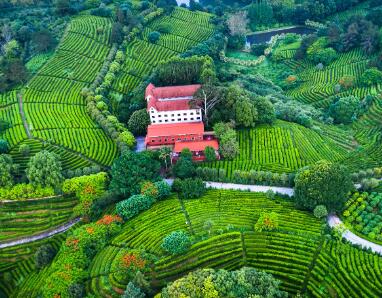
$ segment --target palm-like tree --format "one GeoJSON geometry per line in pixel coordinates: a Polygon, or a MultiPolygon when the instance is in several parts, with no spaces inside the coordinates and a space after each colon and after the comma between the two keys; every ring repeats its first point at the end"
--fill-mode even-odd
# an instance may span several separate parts
{"type": "MultiPolygon", "coordinates": [[[[167,171],[168,168],[167,160],[171,155],[171,149],[168,147],[162,147],[160,150],[159,158],[165,162],[165,167],[167,171]]],[[[171,158],[170,161],[171,163],[171,158]]]]}

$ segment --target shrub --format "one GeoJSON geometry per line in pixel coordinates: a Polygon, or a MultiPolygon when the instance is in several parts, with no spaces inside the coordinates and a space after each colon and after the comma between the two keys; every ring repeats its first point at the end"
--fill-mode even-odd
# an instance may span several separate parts
{"type": "Polygon", "coordinates": [[[147,196],[154,198],[152,199],[157,199],[159,195],[159,193],[158,189],[156,185],[150,181],[145,181],[147,182],[142,183],[141,188],[141,194],[147,196]]]}
{"type": "Polygon", "coordinates": [[[121,297],[122,298],[145,298],[146,296],[139,287],[134,284],[134,283],[130,281],[127,285],[125,290],[121,297]]]}
{"type": "Polygon", "coordinates": [[[381,71],[376,68],[372,68],[365,70],[361,77],[361,81],[365,86],[369,86],[374,84],[381,83],[382,81],[382,71],[381,71]]]}
{"type": "Polygon", "coordinates": [[[41,269],[46,266],[49,265],[54,258],[56,254],[56,250],[49,244],[45,244],[47,245],[43,245],[38,248],[35,254],[35,264],[37,269],[41,269]]]}
{"type": "Polygon", "coordinates": [[[122,202],[117,203],[116,207],[116,211],[118,215],[122,217],[125,221],[139,214],[141,211],[148,210],[152,205],[155,201],[153,198],[145,195],[134,195],[129,198],[129,199],[121,201],[122,202]]]}
{"type": "Polygon", "coordinates": [[[209,146],[207,146],[204,151],[205,159],[208,162],[212,162],[216,160],[216,156],[215,149],[213,147],[209,146]]]}
{"type": "Polygon", "coordinates": [[[164,237],[161,247],[167,252],[173,255],[181,254],[187,252],[189,248],[191,245],[191,241],[187,233],[183,231],[175,231],[164,237]]]}
{"type": "Polygon", "coordinates": [[[156,31],[154,31],[150,33],[148,37],[149,42],[153,43],[157,43],[159,40],[161,36],[162,35],[158,32],[156,31]]]}
{"type": "Polygon", "coordinates": [[[9,146],[7,141],[3,139],[0,139],[0,154],[5,154],[9,152],[9,146]]]}
{"type": "Polygon", "coordinates": [[[150,119],[149,115],[146,110],[147,109],[140,109],[142,110],[135,111],[131,116],[128,122],[128,129],[135,135],[145,135],[146,133],[147,127],[150,123],[150,119]]]}
{"type": "Polygon", "coordinates": [[[30,159],[26,172],[28,178],[31,184],[36,185],[57,187],[61,182],[63,178],[62,174],[62,170],[61,163],[59,159],[59,156],[54,153],[44,150],[38,153],[30,159]]]}
{"type": "Polygon", "coordinates": [[[85,297],[86,294],[85,287],[83,284],[75,283],[73,284],[72,284],[68,287],[68,291],[69,297],[74,298],[80,298],[85,297]]]}
{"type": "Polygon", "coordinates": [[[359,99],[353,96],[347,96],[349,97],[344,97],[339,99],[330,106],[329,110],[330,116],[334,118],[335,123],[339,123],[348,124],[352,122],[353,121],[359,106],[359,99]]]}
{"type": "Polygon", "coordinates": [[[166,181],[162,180],[162,181],[155,182],[155,186],[157,187],[158,191],[158,195],[157,199],[160,200],[161,200],[169,196],[171,192],[171,187],[166,181]]]}
{"type": "Polygon", "coordinates": [[[313,213],[315,217],[319,218],[319,219],[327,216],[328,214],[327,208],[323,205],[319,205],[315,207],[313,213]]]}
{"type": "Polygon", "coordinates": [[[119,136],[117,141],[127,145],[129,148],[133,148],[136,144],[136,141],[133,134],[129,131],[125,130],[127,131],[123,131],[119,136]]]}
{"type": "Polygon", "coordinates": [[[30,153],[30,146],[27,144],[21,144],[19,148],[19,153],[23,155],[24,156],[28,156],[30,153]]]}
{"type": "Polygon", "coordinates": [[[266,231],[270,231],[274,230],[278,228],[278,214],[274,212],[262,212],[254,227],[255,229],[255,231],[259,231],[260,232],[265,230],[266,231]]]}
{"type": "Polygon", "coordinates": [[[318,205],[325,205],[329,212],[341,210],[346,200],[347,195],[353,187],[350,174],[346,168],[341,165],[335,164],[325,161],[320,161],[315,164],[299,170],[295,178],[295,202],[298,207],[313,210],[318,205]]]}
{"type": "Polygon", "coordinates": [[[2,154],[0,156],[0,186],[3,187],[8,187],[13,185],[13,179],[12,172],[14,167],[13,162],[13,161],[10,155],[2,154]]]}

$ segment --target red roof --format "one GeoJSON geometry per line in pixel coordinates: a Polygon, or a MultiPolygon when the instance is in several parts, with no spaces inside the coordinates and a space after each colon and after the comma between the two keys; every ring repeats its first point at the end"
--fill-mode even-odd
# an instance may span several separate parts
{"type": "Polygon", "coordinates": [[[203,122],[196,122],[194,123],[184,123],[162,124],[157,124],[149,125],[147,129],[147,138],[153,137],[166,136],[188,135],[193,134],[203,134],[204,132],[204,126],[203,122]]]}
{"type": "Polygon", "coordinates": [[[146,87],[145,97],[150,96],[150,100],[147,104],[147,110],[153,107],[158,111],[167,111],[182,110],[186,110],[190,109],[189,102],[191,98],[201,86],[200,84],[178,86],[162,87],[156,87],[151,83],[146,87]]]}
{"type": "Polygon", "coordinates": [[[182,151],[185,148],[187,148],[194,152],[197,151],[204,151],[207,146],[209,146],[215,149],[216,150],[218,150],[219,146],[218,141],[215,139],[211,140],[196,141],[182,142],[176,142],[173,151],[178,153],[182,151]]]}

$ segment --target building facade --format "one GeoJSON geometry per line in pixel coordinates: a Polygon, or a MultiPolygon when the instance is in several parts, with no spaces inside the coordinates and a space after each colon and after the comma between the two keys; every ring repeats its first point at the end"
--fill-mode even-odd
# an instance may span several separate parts
{"type": "Polygon", "coordinates": [[[204,151],[206,147],[211,147],[215,150],[216,158],[219,159],[218,146],[218,142],[212,133],[206,133],[204,130],[204,125],[202,121],[202,112],[200,108],[191,106],[191,101],[194,95],[199,89],[201,85],[193,85],[169,87],[156,87],[152,84],[149,84],[146,89],[145,97],[147,102],[147,112],[149,113],[151,123],[148,127],[145,142],[147,149],[157,149],[165,146],[172,148],[172,154],[171,158],[173,162],[177,161],[183,149],[188,148],[192,153],[192,157],[194,161],[201,161],[205,160],[204,151]]]}

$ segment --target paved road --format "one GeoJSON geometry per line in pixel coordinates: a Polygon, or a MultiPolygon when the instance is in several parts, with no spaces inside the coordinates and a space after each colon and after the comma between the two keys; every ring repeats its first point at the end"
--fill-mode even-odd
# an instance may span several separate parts
{"type": "MultiPolygon", "coordinates": [[[[206,181],[206,186],[210,188],[219,189],[225,189],[240,190],[254,192],[266,192],[269,190],[271,190],[277,193],[285,195],[292,196],[294,192],[293,188],[285,187],[266,186],[260,185],[248,185],[240,184],[228,183],[214,182],[210,182],[206,181]]],[[[172,185],[174,179],[165,179],[166,182],[170,185],[172,185]]]]}
{"type": "Polygon", "coordinates": [[[1,243],[0,244],[0,249],[14,246],[31,242],[38,240],[44,239],[52,236],[56,234],[64,232],[80,221],[80,218],[76,218],[72,220],[60,226],[59,226],[52,230],[48,231],[29,237],[22,238],[17,240],[1,243]]]}
{"type": "MultiPolygon", "coordinates": [[[[358,245],[359,245],[365,248],[369,248],[374,252],[379,254],[382,255],[382,245],[379,245],[362,238],[356,235],[350,231],[349,230],[345,230],[343,234],[343,238],[344,238],[353,244],[358,245]]],[[[342,222],[337,215],[333,214],[332,214],[328,216],[328,225],[332,228],[333,228],[341,224],[342,224],[342,222]]]]}
{"type": "Polygon", "coordinates": [[[145,138],[143,137],[136,137],[136,141],[137,143],[135,151],[137,152],[141,152],[145,150],[146,149],[145,142],[145,138]]]}

